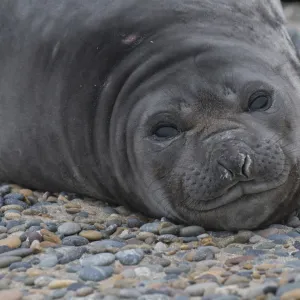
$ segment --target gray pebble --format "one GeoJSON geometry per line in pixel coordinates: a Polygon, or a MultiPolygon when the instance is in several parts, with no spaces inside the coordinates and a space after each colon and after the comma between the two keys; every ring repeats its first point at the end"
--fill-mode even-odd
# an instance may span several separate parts
{"type": "Polygon", "coordinates": [[[76,296],[83,297],[87,296],[93,293],[94,291],[94,289],[90,287],[86,287],[88,286],[84,287],[83,287],[77,290],[76,292],[76,296]]]}
{"type": "Polygon", "coordinates": [[[179,239],[176,235],[170,234],[163,234],[165,235],[161,235],[157,237],[157,240],[164,243],[170,243],[179,241],[179,239]]]}
{"type": "Polygon", "coordinates": [[[44,287],[50,283],[53,279],[52,277],[48,276],[41,276],[37,277],[34,281],[34,285],[37,287],[44,287]]]}
{"type": "Polygon", "coordinates": [[[27,231],[28,233],[35,232],[36,232],[42,229],[42,227],[40,226],[32,226],[28,228],[27,231]]]}
{"type": "Polygon", "coordinates": [[[80,264],[83,266],[107,266],[111,264],[115,261],[115,255],[114,255],[110,253],[102,253],[100,254],[92,255],[84,257],[80,259],[80,264]]]}
{"type": "Polygon", "coordinates": [[[62,244],[68,246],[83,246],[88,244],[89,243],[88,239],[85,238],[80,236],[69,236],[67,237],[66,237],[62,240],[62,244]]]}
{"type": "Polygon", "coordinates": [[[121,248],[125,246],[126,244],[125,242],[121,242],[119,241],[106,239],[106,240],[97,241],[90,243],[91,246],[99,248],[121,248]]]}
{"type": "Polygon", "coordinates": [[[11,265],[12,263],[21,261],[22,259],[21,257],[13,256],[4,256],[0,257],[0,268],[5,268],[11,265]]]}
{"type": "Polygon", "coordinates": [[[112,276],[113,272],[113,268],[109,266],[107,267],[94,267],[86,266],[88,267],[84,267],[78,272],[79,278],[85,281],[100,281],[112,276]]]}
{"type": "Polygon", "coordinates": [[[65,296],[67,292],[67,289],[63,288],[64,289],[58,289],[53,291],[50,295],[51,299],[59,299],[65,296]]]}
{"type": "Polygon", "coordinates": [[[66,264],[80,258],[83,254],[87,251],[85,247],[77,247],[67,246],[63,248],[58,248],[56,249],[57,253],[61,254],[63,256],[59,257],[58,262],[61,264],[66,264]]]}
{"type": "Polygon", "coordinates": [[[208,259],[206,260],[211,260],[215,258],[215,254],[209,249],[204,247],[203,248],[201,247],[196,250],[193,256],[193,261],[202,261],[208,259]]]}
{"type": "Polygon", "coordinates": [[[45,254],[40,257],[40,260],[39,267],[44,268],[50,268],[56,266],[58,262],[58,258],[57,257],[55,254],[45,254]]]}
{"type": "Polygon", "coordinates": [[[139,228],[144,224],[140,219],[133,217],[129,217],[127,220],[127,224],[128,228],[139,228]]]}
{"type": "Polygon", "coordinates": [[[20,231],[24,231],[26,230],[26,226],[25,224],[21,224],[21,225],[16,226],[7,231],[8,235],[9,234],[20,231]]]}
{"type": "Polygon", "coordinates": [[[195,237],[199,236],[199,235],[204,233],[206,231],[200,226],[189,226],[181,228],[179,232],[179,236],[184,237],[195,237]]]}
{"type": "Polygon", "coordinates": [[[67,290],[70,291],[76,291],[81,288],[85,287],[86,286],[82,283],[75,282],[77,283],[73,283],[67,287],[67,290]]]}
{"type": "Polygon", "coordinates": [[[103,212],[110,215],[113,214],[118,214],[118,212],[113,208],[109,206],[107,206],[103,208],[103,212]]]}
{"type": "Polygon", "coordinates": [[[34,286],[34,282],[36,278],[37,277],[27,277],[24,281],[24,285],[27,286],[34,286]]]}
{"type": "Polygon", "coordinates": [[[32,267],[32,264],[29,262],[14,262],[16,263],[12,263],[9,267],[9,270],[22,269],[22,272],[24,269],[24,271],[32,267]]]}
{"type": "Polygon", "coordinates": [[[165,227],[160,229],[159,232],[160,235],[171,234],[177,236],[179,233],[181,227],[176,225],[170,225],[172,226],[165,227]]]}
{"type": "Polygon", "coordinates": [[[160,242],[156,243],[156,244],[153,249],[158,252],[164,252],[166,251],[168,247],[165,243],[160,242]]]}
{"type": "Polygon", "coordinates": [[[2,254],[0,254],[0,257],[7,256],[12,256],[25,257],[32,254],[33,252],[33,250],[31,249],[22,248],[20,249],[15,249],[2,254]]]}
{"type": "Polygon", "coordinates": [[[143,225],[140,227],[140,231],[149,232],[156,234],[160,233],[159,232],[160,224],[159,222],[154,222],[152,223],[147,223],[143,225]]]}
{"type": "Polygon", "coordinates": [[[72,235],[77,233],[81,231],[81,227],[80,224],[72,222],[66,222],[64,223],[58,227],[58,233],[65,235],[72,235]]]}
{"type": "Polygon", "coordinates": [[[23,201],[24,199],[24,195],[17,193],[9,193],[8,195],[7,193],[4,197],[5,201],[7,199],[15,199],[23,201]]]}
{"type": "Polygon", "coordinates": [[[30,245],[31,245],[31,243],[35,240],[39,241],[40,243],[43,239],[42,235],[38,232],[30,232],[28,233],[27,234],[27,238],[30,245]]]}
{"type": "Polygon", "coordinates": [[[5,205],[16,205],[20,206],[24,209],[25,209],[29,206],[26,203],[17,199],[11,198],[6,199],[4,201],[5,205]]]}
{"type": "Polygon", "coordinates": [[[120,227],[122,224],[122,220],[118,218],[116,218],[106,221],[106,227],[108,227],[112,225],[117,225],[115,226],[120,227]]]}
{"type": "Polygon", "coordinates": [[[82,269],[81,265],[76,263],[77,264],[73,263],[75,264],[68,264],[66,267],[66,272],[71,273],[76,273],[82,269]]]}
{"type": "Polygon", "coordinates": [[[218,286],[218,284],[214,282],[204,282],[206,283],[201,283],[193,285],[188,286],[185,290],[185,292],[191,296],[203,296],[205,292],[206,293],[210,293],[213,294],[215,290],[218,286]]]}
{"type": "Polygon", "coordinates": [[[128,250],[120,251],[116,254],[116,258],[124,265],[137,265],[143,259],[144,255],[144,254],[143,250],[139,249],[130,249],[128,250]]]}
{"type": "Polygon", "coordinates": [[[254,248],[258,249],[271,249],[275,248],[276,244],[272,242],[265,242],[261,243],[254,248]]]}
{"type": "Polygon", "coordinates": [[[264,239],[264,238],[259,235],[255,235],[253,236],[249,239],[249,243],[254,244],[258,243],[259,242],[264,239]]]}
{"type": "Polygon", "coordinates": [[[23,222],[19,220],[11,220],[9,221],[8,221],[6,226],[7,230],[10,230],[11,228],[22,224],[23,222]]]}

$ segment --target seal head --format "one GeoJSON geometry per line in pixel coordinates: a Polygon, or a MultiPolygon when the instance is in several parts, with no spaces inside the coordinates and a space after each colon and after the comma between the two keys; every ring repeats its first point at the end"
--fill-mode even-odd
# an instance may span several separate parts
{"type": "Polygon", "coordinates": [[[276,22],[270,15],[279,14],[277,4],[262,7],[255,1],[250,1],[256,19],[245,19],[246,8],[239,10],[224,13],[222,21],[211,22],[211,28],[203,26],[205,20],[201,19],[202,32],[197,35],[199,23],[190,23],[190,27],[179,30],[177,25],[161,32],[137,48],[147,55],[147,61],[143,63],[130,74],[117,99],[112,132],[122,132],[123,135],[114,136],[115,162],[114,168],[119,171],[119,181],[124,190],[130,205],[158,217],[165,216],[173,220],[199,224],[207,228],[231,230],[256,228],[282,219],[296,207],[299,194],[299,111],[300,89],[299,82],[299,62],[294,48],[284,26],[283,19],[277,18],[276,22]],[[240,27],[233,26],[233,18],[244,17],[240,27]],[[210,34],[213,26],[215,35],[210,34]],[[176,43],[181,46],[174,49],[176,43]]]}

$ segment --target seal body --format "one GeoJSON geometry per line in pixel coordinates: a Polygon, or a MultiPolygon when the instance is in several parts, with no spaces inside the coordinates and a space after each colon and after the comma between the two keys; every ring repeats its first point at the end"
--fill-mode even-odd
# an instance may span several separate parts
{"type": "Polygon", "coordinates": [[[149,1],[127,0],[66,0],[58,1],[34,0],[1,0],[0,8],[0,180],[51,191],[61,190],[79,193],[114,203],[126,204],[150,216],[165,217],[177,221],[203,225],[208,228],[229,230],[255,228],[280,220],[298,206],[297,200],[299,196],[300,123],[299,106],[300,96],[299,59],[285,27],[285,21],[279,1],[233,0],[153,0],[149,1]]]}

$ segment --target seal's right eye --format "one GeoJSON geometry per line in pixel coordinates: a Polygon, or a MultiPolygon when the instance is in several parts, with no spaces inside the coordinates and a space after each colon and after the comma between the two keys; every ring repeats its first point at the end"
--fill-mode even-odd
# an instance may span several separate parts
{"type": "Polygon", "coordinates": [[[157,126],[153,133],[154,136],[161,139],[165,139],[172,138],[178,135],[179,133],[179,131],[176,126],[172,125],[164,125],[157,126]]]}
{"type": "Polygon", "coordinates": [[[253,112],[254,111],[264,111],[268,109],[269,109],[272,104],[272,99],[270,94],[265,91],[259,91],[255,93],[250,97],[248,105],[248,110],[253,112]]]}

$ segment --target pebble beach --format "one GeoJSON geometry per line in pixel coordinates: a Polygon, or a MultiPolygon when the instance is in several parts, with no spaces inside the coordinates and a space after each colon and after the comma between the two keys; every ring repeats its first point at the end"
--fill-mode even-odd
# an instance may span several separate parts
{"type": "MultiPolygon", "coordinates": [[[[245,299],[268,300],[300,300],[300,211],[295,211],[287,221],[260,230],[232,232],[213,232],[199,226],[191,226],[175,224],[164,218],[158,220],[150,218],[121,206],[111,206],[106,203],[80,195],[63,192],[53,193],[46,191],[37,191],[16,185],[4,183],[0,185],[0,300],[8,300],[97,299],[110,300],[127,299],[150,300],[234,300],[245,299]]],[[[285,7],[287,17],[291,23],[300,27],[300,4],[291,4],[285,7]]]]}

